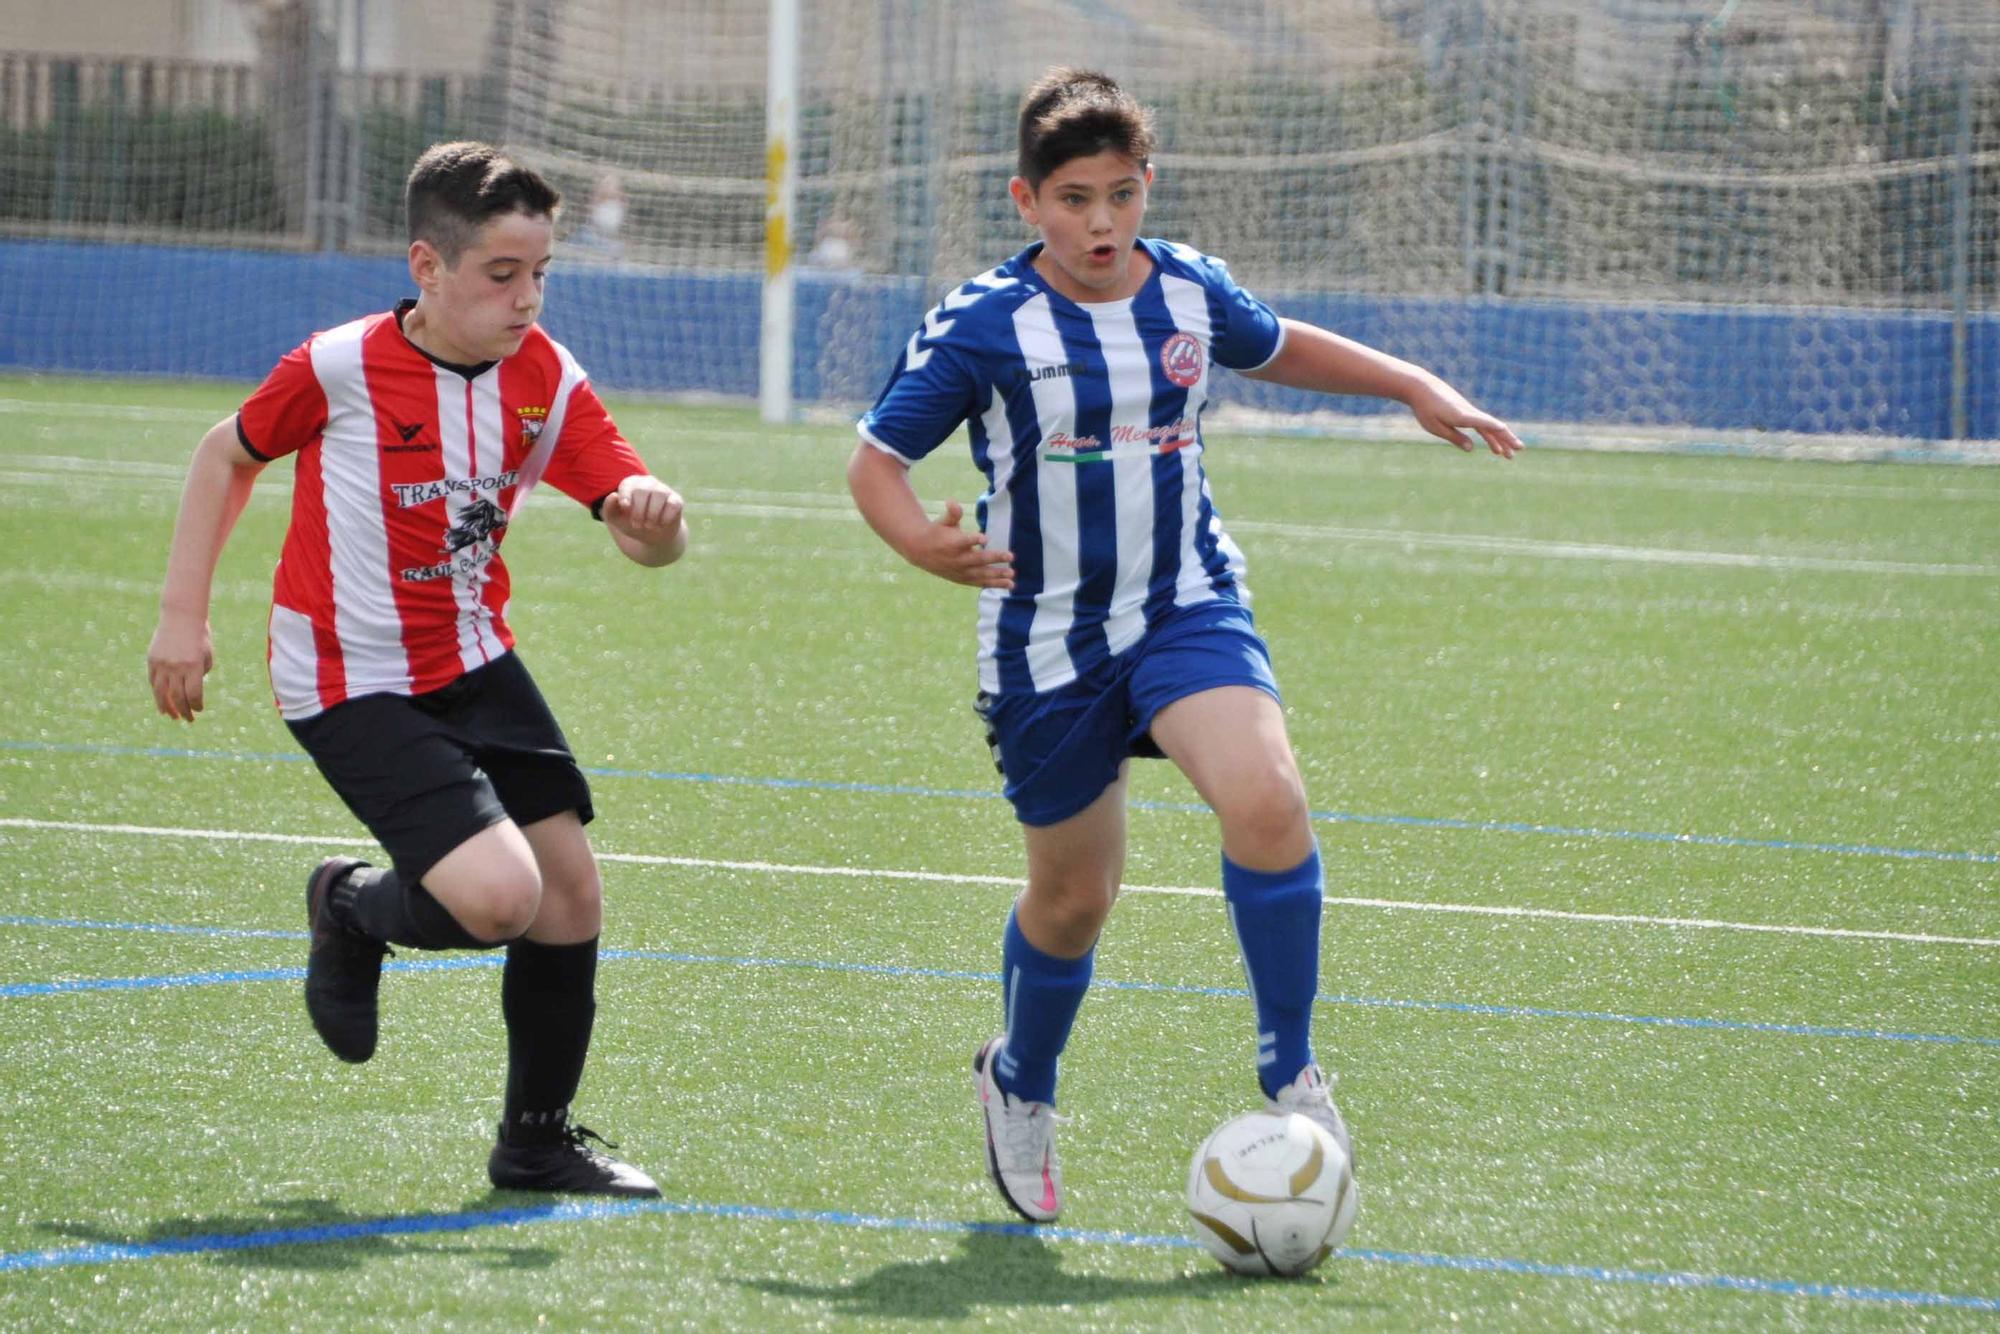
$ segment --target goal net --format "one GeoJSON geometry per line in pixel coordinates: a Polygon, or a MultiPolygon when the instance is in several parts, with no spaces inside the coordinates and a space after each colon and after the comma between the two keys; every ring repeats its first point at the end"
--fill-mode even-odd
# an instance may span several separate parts
{"type": "MultiPolygon", "coordinates": [[[[817,0],[799,5],[797,135],[784,147],[797,178],[788,231],[796,275],[793,393],[798,402],[849,405],[871,397],[911,327],[949,286],[1012,253],[1030,239],[1006,196],[1019,91],[1051,63],[1104,68],[1157,110],[1161,141],[1147,230],[1215,253],[1272,305],[1439,370],[1500,413],[1607,434],[1664,428],[1718,439],[1771,431],[1905,439],[2000,436],[2000,7],[1990,0],[1054,0],[817,0]]],[[[769,10],[765,0],[442,0],[427,7],[267,2],[242,61],[187,65],[174,79],[133,59],[0,52],[0,238],[275,247],[360,258],[400,251],[399,179],[423,143],[466,133],[500,139],[565,190],[564,245],[548,322],[611,387],[753,395],[766,253],[769,10]]],[[[1262,413],[1301,413],[1329,402],[1233,380],[1227,398],[1262,413]]],[[[1344,414],[1380,406],[1335,399],[1344,414]]]]}

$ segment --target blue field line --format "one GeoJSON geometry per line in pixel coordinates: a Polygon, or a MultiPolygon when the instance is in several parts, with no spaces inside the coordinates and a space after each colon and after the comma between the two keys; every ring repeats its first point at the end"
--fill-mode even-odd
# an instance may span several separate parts
{"type": "Polygon", "coordinates": [[[212,971],[189,974],[77,979],[0,985],[0,1000],[110,991],[165,989],[256,982],[298,980],[304,977],[303,968],[273,968],[275,969],[212,971]]]}
{"type": "MultiPolygon", "coordinates": [[[[67,980],[0,985],[0,999],[10,999],[93,992],[168,989],[261,982],[300,981],[305,978],[305,968],[294,966],[255,970],[220,970],[181,974],[67,980]]],[[[385,962],[384,971],[417,973],[500,967],[505,958],[497,953],[414,960],[396,959],[385,962]]]]}
{"type": "Polygon", "coordinates": [[[79,929],[166,934],[235,939],[279,939],[302,940],[308,937],[308,931],[295,930],[213,927],[160,923],[127,922],[8,914],[0,916],[0,926],[79,929]]]}
{"type": "MultiPolygon", "coordinates": [[[[895,1217],[840,1211],[651,1200],[629,1201],[572,1201],[514,1208],[408,1215],[238,1233],[210,1233],[131,1243],[105,1243],[0,1254],[0,1273],[43,1270],[292,1245],[328,1244],[369,1239],[653,1215],[830,1226],[922,1234],[1010,1236],[1060,1242],[1158,1250],[1197,1250],[1199,1244],[1187,1236],[986,1222],[895,1217]]],[[[1343,1261],[1677,1289],[1703,1289],[1908,1306],[2000,1312],[2000,1298],[1832,1283],[1537,1262],[1485,1256],[1460,1256],[1370,1248],[1345,1248],[1334,1257],[1343,1261]]]]}
{"type": "MultiPolygon", "coordinates": [[[[1800,852],[2000,865],[2000,852],[1918,848],[1876,844],[1776,839],[1541,824],[1525,822],[1316,810],[1309,813],[1314,822],[1484,833],[1501,833],[1755,850],[1800,852]]],[[[701,772],[585,767],[582,771],[594,777],[694,783],[785,790],[998,801],[1002,794],[990,789],[957,789],[895,784],[732,775],[701,772]]],[[[306,762],[304,754],[219,751],[174,747],[141,747],[101,744],[0,740],[0,750],[160,758],[187,758],[266,762],[306,762]]],[[[1174,813],[1209,813],[1210,807],[1200,802],[1132,801],[1134,810],[1174,813]]]]}
{"type": "MultiPolygon", "coordinates": [[[[1315,1004],[1516,1019],[1549,1019],[1680,1029],[2000,1048],[2000,1038],[1848,1027],[1690,1017],[1634,1015],[1615,1012],[1448,1001],[1383,998],[1332,994],[1319,996],[1315,1004]]],[[[607,948],[600,952],[602,962],[644,960],[685,964],[845,973],[859,975],[994,984],[1000,975],[981,971],[776,957],[725,956],[672,951],[607,948]]],[[[0,1000],[97,991],[139,990],[303,979],[303,967],[93,979],[0,985],[0,1000]]],[[[0,925],[93,929],[187,931],[203,935],[305,938],[305,932],[233,931],[223,928],[178,928],[148,924],[9,916],[0,918],[0,925]]],[[[1091,985],[1105,991],[1249,999],[1248,988],[1098,979],[1091,985]]],[[[394,958],[385,964],[386,971],[411,973],[500,966],[504,957],[495,953],[431,958],[394,958]]]]}

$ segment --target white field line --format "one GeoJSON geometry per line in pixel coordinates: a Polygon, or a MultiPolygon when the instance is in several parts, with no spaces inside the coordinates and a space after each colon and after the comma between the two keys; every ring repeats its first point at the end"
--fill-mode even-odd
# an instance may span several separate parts
{"type": "Polygon", "coordinates": [[[1521,555],[1535,557],[1693,566],[1722,566],[1827,572],[1991,577],[2000,574],[2000,565],[1910,562],[1778,554],[1741,553],[1556,541],[1495,535],[1436,533],[1388,529],[1364,529],[1251,520],[1231,520],[1230,526],[1243,532],[1309,539],[1338,540],[1521,555]]]}
{"type": "MultiPolygon", "coordinates": [[[[1585,476],[1539,474],[1533,478],[1538,486],[1641,486],[1647,490],[1677,490],[1760,496],[1825,496],[1863,500],[2000,500],[2000,490],[1920,486],[1881,482],[1834,484],[1812,480],[1823,474],[1773,472],[1753,482],[1693,476],[1622,476],[1593,471],[1585,476]]],[[[1227,438],[1261,446],[1274,438],[1284,443],[1325,441],[1332,451],[1350,440],[1386,440],[1439,451],[1442,445],[1424,435],[1413,420],[1327,414],[1282,417],[1228,409],[1213,425],[1227,438]]],[[[0,416],[11,414],[135,422],[196,422],[209,427],[228,415],[228,409],[147,407],[142,404],[80,404],[0,397],[0,416]]],[[[848,447],[857,412],[821,412],[815,423],[827,430],[710,424],[699,429],[706,437],[848,447]]],[[[1311,457],[1313,474],[1378,478],[1444,478],[1461,464],[1447,449],[1430,468],[1372,461],[1347,464],[1336,451],[1311,457]]],[[[1587,440],[1612,439],[1608,446],[1581,444],[1567,437],[1549,444],[1566,452],[1630,452],[1629,444],[1647,444],[1649,453],[1674,441],[1619,440],[1620,426],[1569,429],[1587,440]]],[[[1817,436],[1785,436],[1792,448],[1824,448],[1826,458],[1840,458],[1840,447],[1817,436]]],[[[1257,466],[1245,460],[1232,460],[1231,466],[1257,466]]]]}
{"type": "MultiPolygon", "coordinates": [[[[1445,904],[1351,896],[1326,896],[1326,904],[1350,908],[1564,921],[1598,924],[1746,932],[1811,937],[1966,946],[1983,949],[2000,949],[2000,939],[1920,933],[1740,922],[1703,918],[1679,918],[1630,914],[1593,913],[1499,905],[1445,904]]],[[[994,886],[1020,890],[1026,883],[1017,877],[656,855],[599,852],[598,861],[622,864],[670,866],[755,873],[994,886]]],[[[352,835],[328,836],[43,820],[28,818],[0,818],[0,829],[272,843],[308,846],[373,846],[373,840],[352,835]]],[[[1206,898],[1221,898],[1221,890],[1207,886],[1125,885],[1120,892],[1206,898]]]]}
{"type": "MultiPolygon", "coordinates": [[[[147,423],[166,421],[198,421],[209,427],[231,415],[234,408],[218,410],[205,408],[157,406],[134,404],[76,403],[0,398],[0,414],[22,414],[40,416],[119,420],[147,423]]],[[[190,440],[188,449],[192,452],[194,441],[190,440]]],[[[247,395],[247,387],[240,390],[247,395]]]]}
{"type": "MultiPolygon", "coordinates": [[[[1896,575],[1993,577],[2000,574],[2000,565],[1911,562],[1868,559],[1708,551],[1556,541],[1505,536],[1359,528],[1236,519],[1228,523],[1236,531],[1301,539],[1520,555],[1525,557],[1689,566],[1715,566],[1781,570],[1896,575]]],[[[781,518],[859,522],[859,515],[849,507],[836,508],[818,503],[792,504],[706,500],[692,494],[689,506],[702,512],[734,517],[781,518]]]]}
{"type": "MultiPolygon", "coordinates": [[[[32,486],[66,488],[74,491],[89,482],[114,481],[126,489],[136,484],[149,484],[160,490],[177,489],[185,481],[186,469],[179,469],[176,476],[135,474],[134,470],[113,465],[75,467],[58,470],[14,468],[0,458],[0,483],[10,487],[27,487],[32,486]]],[[[290,479],[274,479],[277,489],[285,493],[290,491],[290,479]]]]}
{"type": "MultiPolygon", "coordinates": [[[[1488,474],[1484,459],[1451,467],[1454,451],[1446,450],[1445,467],[1386,462],[1376,458],[1342,458],[1337,452],[1340,441],[1331,439],[1323,451],[1257,454],[1230,442],[1225,467],[1230,477],[1251,472],[1331,485],[1351,481],[1406,480],[1526,489],[1638,490],[1709,495],[1737,495],[1776,500],[1807,498],[1850,500],[1966,501],[2000,505],[2000,489],[1872,482],[1810,482],[1776,471],[1751,479],[1695,475],[1660,476],[1657,470],[1567,468],[1560,471],[1531,470],[1513,464],[1504,474],[1488,474]]],[[[1640,457],[1629,450],[1606,449],[1629,460],[1640,457]]],[[[1565,445],[1564,449],[1587,457],[1581,446],[1565,445]]]]}
{"type": "MultiPolygon", "coordinates": [[[[89,571],[37,569],[0,568],[0,585],[30,588],[52,593],[78,593],[88,596],[125,596],[158,597],[161,585],[161,578],[107,578],[89,571]]],[[[211,590],[212,601],[219,603],[268,603],[271,595],[271,580],[267,577],[253,580],[216,579],[211,590]]]]}
{"type": "MultiPolygon", "coordinates": [[[[1682,566],[1897,575],[1991,577],[2000,574],[2000,565],[1917,562],[1801,555],[1728,552],[1548,540],[1500,535],[1464,534],[1277,522],[1238,518],[1229,522],[1236,531],[1308,540],[1516,555],[1525,557],[1682,566]]],[[[55,468],[16,469],[0,455],[0,481],[40,484],[66,484],[91,476],[130,476],[179,486],[185,473],[148,462],[33,456],[37,463],[62,465],[55,468]]],[[[688,497],[692,510],[727,517],[798,519],[859,523],[860,515],[841,498],[812,493],[783,497],[781,501],[707,499],[697,492],[688,497]]],[[[540,491],[529,502],[538,506],[557,503],[564,498],[540,491]]],[[[289,477],[272,479],[288,486],[289,477]]]]}
{"type": "MultiPolygon", "coordinates": [[[[1794,555],[1723,552],[1556,541],[1505,536],[1359,528],[1235,519],[1228,525],[1239,532],[1315,540],[1518,555],[1528,557],[1666,565],[1894,575],[1993,577],[2000,574],[2000,565],[1910,562],[1794,555]]],[[[690,506],[703,512],[735,517],[860,521],[851,507],[838,509],[817,504],[776,504],[702,500],[698,495],[689,497],[690,506]]]]}
{"type": "Polygon", "coordinates": [[[0,465],[24,470],[27,475],[35,475],[36,471],[59,473],[105,473],[159,477],[179,482],[185,479],[188,469],[187,461],[161,461],[44,454],[0,454],[0,465]]]}
{"type": "MultiPolygon", "coordinates": [[[[1637,476],[1604,469],[1529,472],[1524,468],[1499,480],[1479,477],[1480,485],[1616,489],[1740,495],[1772,499],[1907,500],[1922,502],[1961,500],[2000,505],[2000,487],[1978,488],[1867,481],[1840,483],[1807,481],[1777,469],[1755,479],[1702,476],[1660,476],[1653,470],[1637,476]]],[[[1252,453],[1234,442],[1224,445],[1226,471],[1283,474],[1286,478],[1323,480],[1330,484],[1362,480],[1460,481],[1471,478],[1453,450],[1445,449],[1439,467],[1341,455],[1337,441],[1329,440],[1326,448],[1266,455],[1252,453]]],[[[850,503],[844,490],[806,492],[713,488],[703,491],[706,496],[780,503],[850,503]]]]}

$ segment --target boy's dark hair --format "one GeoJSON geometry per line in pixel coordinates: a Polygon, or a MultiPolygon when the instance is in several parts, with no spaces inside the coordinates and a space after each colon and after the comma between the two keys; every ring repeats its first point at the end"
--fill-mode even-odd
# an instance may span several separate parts
{"type": "Polygon", "coordinates": [[[1156,143],[1152,113],[1108,76],[1099,72],[1059,66],[1046,71],[1026,92],[1019,116],[1017,172],[1034,190],[1061,165],[1076,158],[1111,150],[1147,166],[1156,143]]]}
{"type": "Polygon", "coordinates": [[[469,141],[434,144],[419,157],[407,178],[405,194],[406,216],[410,241],[427,240],[450,266],[455,264],[479,228],[494,216],[514,212],[553,217],[561,204],[560,194],[537,173],[517,163],[491,144],[469,141]]]}

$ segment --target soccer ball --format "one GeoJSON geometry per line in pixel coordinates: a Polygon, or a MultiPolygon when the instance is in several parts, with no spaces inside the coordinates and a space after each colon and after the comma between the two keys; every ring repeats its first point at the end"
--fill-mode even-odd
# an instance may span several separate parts
{"type": "Polygon", "coordinates": [[[1188,1174],[1187,1199],[1196,1237],[1223,1266],[1242,1275],[1299,1276],[1319,1265],[1344,1240],[1356,1217],[1357,1195],[1348,1159],[1328,1132],[1303,1115],[1251,1112],[1225,1122],[1195,1151],[1188,1174]]]}

